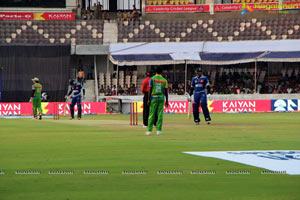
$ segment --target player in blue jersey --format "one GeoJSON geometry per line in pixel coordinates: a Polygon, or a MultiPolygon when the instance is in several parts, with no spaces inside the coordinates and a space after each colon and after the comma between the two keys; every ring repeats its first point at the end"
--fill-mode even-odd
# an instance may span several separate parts
{"type": "Polygon", "coordinates": [[[85,95],[85,88],[79,83],[75,83],[75,81],[74,80],[70,80],[69,92],[67,96],[70,96],[71,94],[72,99],[70,107],[71,117],[71,119],[74,119],[74,107],[76,104],[77,102],[78,112],[78,120],[80,120],[81,119],[82,109],[81,103],[82,99],[81,89],[83,92],[83,99],[85,95]]]}
{"type": "Polygon", "coordinates": [[[209,94],[210,92],[210,90],[209,81],[206,76],[203,76],[202,74],[202,70],[199,68],[196,70],[197,76],[192,79],[191,86],[190,97],[193,93],[194,95],[193,111],[194,121],[197,126],[200,122],[199,113],[199,109],[200,103],[201,101],[201,106],[203,114],[204,114],[205,120],[208,123],[206,124],[210,124],[211,120],[209,112],[207,105],[207,99],[206,88],[209,94]]]}

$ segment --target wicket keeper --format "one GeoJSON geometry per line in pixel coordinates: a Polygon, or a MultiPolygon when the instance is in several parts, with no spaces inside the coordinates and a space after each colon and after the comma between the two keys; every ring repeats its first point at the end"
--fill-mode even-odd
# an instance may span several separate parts
{"type": "Polygon", "coordinates": [[[156,70],[156,75],[152,77],[149,84],[148,105],[150,105],[150,112],[148,121],[148,125],[146,135],[151,135],[152,133],[153,126],[156,113],[158,118],[156,124],[157,135],[161,135],[162,134],[161,130],[162,130],[163,117],[164,107],[164,102],[166,107],[168,107],[168,85],[167,81],[162,75],[162,69],[163,68],[159,67],[156,70]],[[166,102],[165,100],[166,97],[166,102]]]}
{"type": "Polygon", "coordinates": [[[194,120],[195,125],[199,125],[200,121],[199,114],[199,109],[200,103],[201,101],[201,106],[205,119],[205,120],[209,125],[211,122],[211,120],[209,112],[207,105],[207,98],[206,89],[207,87],[207,92],[210,93],[210,90],[209,81],[206,76],[203,76],[202,73],[202,69],[199,68],[196,70],[197,76],[192,79],[190,95],[190,97],[193,93],[194,95],[193,112],[194,120]]]}
{"type": "Polygon", "coordinates": [[[70,83],[70,87],[69,92],[66,98],[72,94],[72,99],[70,107],[71,116],[70,120],[74,119],[74,108],[77,102],[78,111],[78,115],[77,117],[79,121],[81,118],[82,112],[82,108],[81,103],[82,99],[81,90],[83,91],[83,99],[85,95],[85,88],[79,83],[75,83],[75,81],[74,80],[70,80],[69,83],[70,83]]]}
{"type": "Polygon", "coordinates": [[[42,91],[42,86],[39,82],[39,79],[35,77],[35,78],[32,79],[33,83],[32,88],[32,94],[30,100],[31,104],[32,102],[32,106],[34,117],[34,119],[37,119],[37,114],[38,116],[37,109],[39,112],[39,120],[43,119],[42,118],[42,109],[41,105],[42,91]]]}

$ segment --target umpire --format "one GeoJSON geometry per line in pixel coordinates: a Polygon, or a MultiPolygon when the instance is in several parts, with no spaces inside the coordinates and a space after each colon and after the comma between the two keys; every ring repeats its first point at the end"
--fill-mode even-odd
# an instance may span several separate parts
{"type": "MultiPolygon", "coordinates": [[[[142,87],[141,89],[144,95],[143,100],[143,121],[144,127],[146,127],[148,126],[148,122],[150,106],[148,104],[148,94],[150,81],[152,76],[153,76],[153,72],[151,71],[150,71],[146,73],[147,77],[143,82],[142,87]]],[[[157,115],[156,114],[154,122],[154,126],[156,126],[157,119],[157,115]]]]}

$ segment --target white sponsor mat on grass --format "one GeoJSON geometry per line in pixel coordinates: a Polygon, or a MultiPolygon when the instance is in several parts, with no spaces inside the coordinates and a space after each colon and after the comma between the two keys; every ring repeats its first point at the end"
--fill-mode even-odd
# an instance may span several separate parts
{"type": "Polygon", "coordinates": [[[263,168],[273,171],[284,171],[288,174],[293,175],[300,175],[300,150],[264,150],[262,151],[226,151],[204,152],[183,152],[183,153],[200,156],[216,158],[231,161],[240,163],[256,167],[263,168]]]}

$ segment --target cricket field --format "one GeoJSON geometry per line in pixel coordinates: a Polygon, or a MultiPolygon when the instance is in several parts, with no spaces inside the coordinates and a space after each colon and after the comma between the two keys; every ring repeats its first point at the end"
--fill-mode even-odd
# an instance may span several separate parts
{"type": "MultiPolygon", "coordinates": [[[[182,153],[188,151],[240,151],[263,150],[300,150],[300,113],[245,113],[241,114],[212,114],[212,124],[208,125],[202,122],[198,127],[184,114],[164,114],[163,135],[157,136],[155,130],[151,136],[145,136],[146,129],[141,126],[129,126],[129,115],[117,115],[83,116],[82,120],[70,120],[65,116],[59,120],[45,119],[41,120],[23,119],[6,119],[0,118],[0,200],[112,200],[116,199],[129,200],[197,200],[201,199],[210,200],[246,200],[250,199],[269,200],[295,200],[300,199],[300,175],[276,174],[262,174],[263,169],[247,165],[214,158],[196,156],[182,153]],[[229,174],[225,172],[232,171],[249,171],[249,174],[229,174]],[[214,172],[210,174],[194,174],[190,172],[214,172]]],[[[141,125],[141,114],[139,116],[141,125]]]]}

